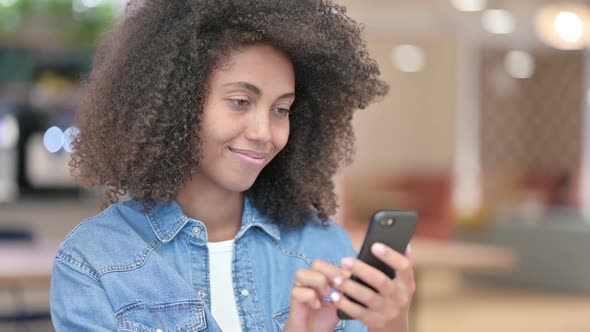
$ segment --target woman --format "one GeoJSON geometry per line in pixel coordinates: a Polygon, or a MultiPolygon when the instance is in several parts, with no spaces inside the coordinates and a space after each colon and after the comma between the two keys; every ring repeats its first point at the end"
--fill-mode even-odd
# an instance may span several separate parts
{"type": "Polygon", "coordinates": [[[332,178],[340,163],[350,160],[353,142],[351,123],[353,109],[365,107],[376,97],[386,94],[387,86],[378,79],[378,66],[368,55],[357,24],[344,14],[344,8],[322,0],[214,0],[153,0],[142,3],[109,33],[98,51],[79,111],[71,167],[85,184],[106,186],[109,206],[100,214],[83,222],[66,237],[57,254],[52,278],[51,301],[52,318],[57,331],[343,331],[408,331],[407,314],[414,288],[413,271],[407,258],[380,244],[372,251],[399,272],[395,280],[357,260],[346,231],[326,219],[336,207],[332,178]],[[377,292],[349,279],[351,272],[371,284],[377,292]],[[341,310],[356,320],[339,321],[336,310],[341,310]],[[367,307],[356,304],[342,294],[353,297],[367,307]],[[117,202],[125,194],[129,199],[117,202]]]}

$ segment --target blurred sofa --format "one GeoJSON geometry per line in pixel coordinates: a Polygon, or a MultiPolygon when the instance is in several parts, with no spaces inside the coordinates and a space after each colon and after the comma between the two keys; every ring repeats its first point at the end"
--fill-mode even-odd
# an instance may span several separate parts
{"type": "Polygon", "coordinates": [[[519,263],[515,269],[509,272],[479,273],[469,275],[475,278],[514,283],[520,286],[539,287],[547,289],[564,290],[578,292],[590,292],[590,259],[588,255],[590,251],[590,223],[586,223],[571,210],[559,210],[549,213],[546,217],[535,220],[528,220],[505,217],[494,220],[485,233],[460,235],[463,239],[477,242],[507,246],[513,248],[519,255],[519,263]]]}
{"type": "Polygon", "coordinates": [[[374,212],[381,209],[406,210],[415,210],[419,216],[419,221],[416,232],[416,236],[442,239],[449,239],[455,235],[451,218],[451,175],[444,173],[415,173],[398,174],[394,176],[339,177],[336,185],[341,207],[337,218],[345,228],[354,229],[366,226],[374,212]]]}

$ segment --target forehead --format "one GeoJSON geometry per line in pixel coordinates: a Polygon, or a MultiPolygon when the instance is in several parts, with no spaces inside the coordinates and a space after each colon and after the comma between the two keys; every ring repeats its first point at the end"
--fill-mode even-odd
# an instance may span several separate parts
{"type": "Polygon", "coordinates": [[[271,86],[275,85],[276,88],[287,88],[293,90],[295,82],[295,76],[292,63],[288,56],[282,51],[274,47],[262,44],[256,44],[242,47],[236,50],[231,52],[213,72],[211,79],[213,85],[225,84],[236,81],[242,81],[271,86]]]}

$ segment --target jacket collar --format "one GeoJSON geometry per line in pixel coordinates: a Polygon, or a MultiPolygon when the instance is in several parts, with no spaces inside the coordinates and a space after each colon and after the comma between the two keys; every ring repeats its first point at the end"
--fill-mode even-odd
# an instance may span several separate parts
{"type": "MultiPolygon", "coordinates": [[[[164,243],[170,242],[192,219],[184,215],[179,204],[174,199],[166,202],[159,202],[147,209],[145,213],[150,223],[152,229],[160,241],[164,243]]],[[[276,240],[280,240],[280,231],[279,226],[275,224],[254,207],[250,199],[245,194],[244,202],[244,206],[241,223],[241,227],[235,239],[240,239],[250,228],[257,227],[276,240]]]]}

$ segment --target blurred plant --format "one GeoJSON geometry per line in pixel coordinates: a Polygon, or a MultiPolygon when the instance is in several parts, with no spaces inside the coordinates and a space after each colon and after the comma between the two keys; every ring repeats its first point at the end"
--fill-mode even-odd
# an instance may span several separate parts
{"type": "Polygon", "coordinates": [[[8,38],[32,24],[45,24],[42,29],[54,29],[60,38],[66,45],[81,48],[89,48],[94,46],[97,39],[112,23],[117,14],[117,5],[119,1],[113,0],[0,0],[0,39],[8,38]]]}

